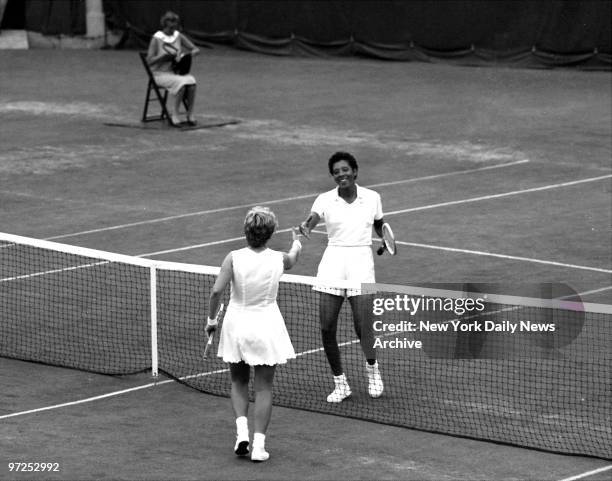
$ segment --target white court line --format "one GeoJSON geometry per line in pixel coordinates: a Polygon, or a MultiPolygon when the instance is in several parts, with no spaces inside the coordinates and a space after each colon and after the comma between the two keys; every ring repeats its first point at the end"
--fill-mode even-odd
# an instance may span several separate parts
{"type": "MultiPolygon", "coordinates": [[[[612,178],[612,174],[608,175],[557,184],[553,184],[534,188],[498,194],[493,194],[485,196],[447,202],[443,203],[420,206],[412,208],[388,212],[384,213],[385,217],[411,212],[421,211],[444,206],[480,201],[532,192],[566,187],[588,182],[596,181],[608,178],[612,178]]],[[[142,254],[136,257],[145,257],[188,250],[238,241],[243,239],[240,237],[194,245],[160,251],[152,253],[142,254]]],[[[582,266],[578,267],[589,270],[598,269],[582,266]]],[[[291,229],[285,229],[277,232],[285,232],[291,229]]],[[[549,261],[539,261],[543,263],[549,263],[549,261]]],[[[603,270],[603,272],[611,272],[608,270],[603,270]]],[[[432,246],[431,248],[437,248],[432,246]]]]}
{"type": "Polygon", "coordinates": [[[580,270],[585,270],[604,273],[612,273],[612,269],[606,269],[579,265],[564,263],[553,261],[548,261],[534,258],[492,253],[484,251],[471,250],[447,247],[408,242],[395,240],[397,244],[422,248],[470,254],[493,257],[504,259],[514,260],[564,267],[580,270]]]}
{"type": "MultiPolygon", "coordinates": [[[[173,378],[161,381],[150,383],[122,390],[104,394],[75,401],[58,404],[4,415],[0,415],[0,420],[13,417],[30,414],[66,407],[92,402],[124,394],[165,384],[176,382],[173,378]]],[[[222,369],[195,374],[181,377],[179,380],[186,380],[195,378],[208,376],[221,373],[229,372],[229,369],[222,369]]],[[[296,353],[296,357],[298,357],[322,351],[324,347],[318,348],[296,353]]],[[[358,339],[344,342],[338,344],[339,347],[359,343],[358,339]]]]}
{"type": "MultiPolygon", "coordinates": [[[[120,229],[137,226],[164,222],[189,217],[198,216],[235,210],[248,208],[257,205],[268,205],[315,197],[319,194],[317,193],[311,193],[279,199],[257,202],[194,212],[135,222],[66,234],[49,237],[43,240],[54,240],[69,237],[120,229]]],[[[438,174],[395,181],[373,184],[365,187],[380,187],[399,184],[417,182],[423,180],[428,180],[495,169],[513,166],[529,162],[528,158],[519,161],[458,171],[449,172],[438,174]]]]}
{"type": "Polygon", "coordinates": [[[151,383],[123,390],[92,397],[75,401],[54,405],[44,407],[0,416],[0,419],[4,419],[27,414],[31,414],[54,409],[71,406],[103,399],[127,393],[156,386],[157,385],[174,381],[172,380],[164,380],[164,381],[151,383]]]}
{"type": "Polygon", "coordinates": [[[528,163],[528,159],[521,160],[508,163],[494,165],[459,171],[454,171],[446,173],[436,174],[414,178],[395,181],[391,181],[380,183],[367,185],[368,188],[383,187],[402,184],[419,181],[436,179],[461,174],[472,173],[501,168],[528,163]]]}
{"type": "Polygon", "coordinates": [[[601,288],[595,289],[588,291],[581,292],[580,295],[583,296],[589,295],[602,292],[608,290],[612,289],[612,286],[607,286],[601,288]]]}
{"type": "Polygon", "coordinates": [[[612,469],[612,465],[608,465],[591,471],[586,472],[570,477],[562,479],[558,481],[574,481],[579,479],[583,479],[587,477],[607,471],[612,469]]]}
{"type": "Polygon", "coordinates": [[[417,211],[468,203],[500,198],[534,192],[566,187],[612,178],[612,174],[606,175],[567,182],[542,186],[497,194],[493,194],[477,197],[445,202],[436,204],[431,204],[427,206],[423,206],[393,211],[385,213],[385,216],[394,215],[417,211]]]}
{"type": "MultiPolygon", "coordinates": [[[[136,391],[174,382],[175,382],[174,378],[161,381],[158,381],[122,390],[104,394],[75,401],[58,404],[29,410],[5,415],[0,415],[0,419],[4,419],[28,414],[32,414],[45,411],[96,401],[136,391]]],[[[185,380],[197,377],[202,377],[220,373],[229,372],[229,369],[221,369],[183,377],[179,380],[185,380]]]]}
{"type": "MultiPolygon", "coordinates": [[[[170,253],[178,252],[183,251],[200,248],[228,243],[240,241],[245,239],[244,234],[243,236],[225,239],[217,241],[213,241],[201,244],[194,245],[177,248],[169,249],[155,252],[139,254],[134,257],[148,257],[170,253]]],[[[276,231],[276,233],[284,232],[291,229],[284,229],[282,230],[276,231]]]]}
{"type": "MultiPolygon", "coordinates": [[[[154,252],[150,253],[140,254],[134,257],[147,257],[164,254],[194,249],[234,242],[240,241],[244,241],[245,237],[243,236],[225,239],[217,241],[213,241],[201,244],[194,245],[154,252]]],[[[275,231],[276,234],[281,233],[288,232],[292,230],[292,228],[280,229],[282,230],[275,231]]]]}
{"type": "MultiPolygon", "coordinates": [[[[397,244],[428,249],[462,253],[476,255],[487,256],[505,259],[537,263],[562,267],[606,273],[612,273],[612,270],[580,265],[570,264],[552,261],[502,254],[493,253],[482,251],[464,249],[440,246],[395,240],[397,244]]],[[[315,229],[311,233],[324,234],[322,235],[328,234],[324,231],[315,229]]],[[[377,238],[373,238],[373,241],[381,241],[377,238]]],[[[600,290],[605,290],[609,288],[604,288],[600,290]]]]}

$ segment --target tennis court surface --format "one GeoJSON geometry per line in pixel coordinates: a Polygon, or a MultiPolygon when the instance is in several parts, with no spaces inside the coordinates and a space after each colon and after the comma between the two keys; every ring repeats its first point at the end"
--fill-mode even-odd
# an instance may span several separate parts
{"type": "MultiPolygon", "coordinates": [[[[280,59],[216,48],[205,52],[192,67],[199,81],[198,108],[202,120],[235,119],[225,126],[187,131],[114,127],[139,120],[147,82],[136,52],[0,51],[0,64],[11,66],[11,75],[0,74],[1,143],[0,174],[0,296],[3,306],[0,370],[4,379],[0,417],[4,432],[1,479],[169,479],[610,479],[612,451],[610,363],[612,278],[611,100],[610,73],[454,67],[434,64],[384,63],[360,59],[280,59]],[[376,257],[377,297],[401,294],[411,285],[413,298],[429,298],[413,286],[499,295],[476,320],[457,312],[426,320],[452,327],[488,321],[560,326],[555,332],[490,332],[485,335],[452,332],[380,333],[381,340],[422,341],[423,349],[388,344],[379,351],[386,392],[379,400],[367,397],[361,355],[345,308],[339,333],[347,371],[354,384],[354,397],[335,407],[324,402],[329,380],[317,325],[317,300],[309,283],[325,246],[324,230],[314,233],[296,267],[282,285],[279,300],[299,357],[278,372],[269,444],[272,459],[261,467],[235,459],[226,365],[202,358],[204,309],[216,269],[228,251],[242,246],[242,222],[248,206],[269,205],[282,223],[270,246],[281,249],[290,243],[289,227],[303,220],[318,193],[333,188],[325,161],[336,150],[350,150],[359,160],[359,182],[381,193],[385,215],[398,240],[398,255],[376,257]],[[58,463],[59,471],[14,473],[9,463],[58,463]],[[542,286],[550,286],[549,297],[564,297],[565,306],[523,305],[525,300],[543,297],[542,286]]],[[[385,313],[387,325],[411,321],[403,312],[385,313]]]]}

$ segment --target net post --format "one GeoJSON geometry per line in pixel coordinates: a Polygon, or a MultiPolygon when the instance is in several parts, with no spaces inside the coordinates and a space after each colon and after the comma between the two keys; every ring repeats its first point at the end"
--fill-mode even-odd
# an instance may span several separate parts
{"type": "Polygon", "coordinates": [[[158,350],[157,327],[157,268],[155,264],[150,267],[150,299],[151,321],[151,362],[152,376],[156,381],[158,377],[158,350]]]}

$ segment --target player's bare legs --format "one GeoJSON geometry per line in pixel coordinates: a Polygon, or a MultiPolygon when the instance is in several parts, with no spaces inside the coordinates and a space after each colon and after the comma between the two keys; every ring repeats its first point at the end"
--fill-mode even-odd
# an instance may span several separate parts
{"type": "Polygon", "coordinates": [[[343,373],[342,366],[341,357],[336,337],[338,318],[339,313],[343,303],[344,297],[322,292],[320,293],[319,313],[320,317],[322,338],[324,350],[334,376],[338,376],[343,373]]]}
{"type": "Polygon", "coordinates": [[[231,400],[236,420],[237,435],[234,450],[236,454],[242,456],[248,454],[249,437],[247,417],[249,404],[248,389],[250,374],[250,366],[243,362],[237,363],[230,363],[231,387],[231,400]]]}
{"type": "Polygon", "coordinates": [[[195,122],[194,112],[194,108],[196,95],[196,85],[194,84],[185,86],[185,97],[187,108],[187,121],[193,123],[195,122]]]}
{"type": "Polygon", "coordinates": [[[374,337],[372,319],[372,295],[359,295],[348,298],[352,309],[355,332],[360,340],[361,347],[366,359],[366,370],[368,381],[368,392],[371,397],[376,398],[382,395],[384,387],[378,364],[376,360],[376,352],[374,346],[374,337]]]}
{"type": "Polygon", "coordinates": [[[338,316],[345,297],[322,292],[321,291],[319,309],[323,347],[334,377],[334,389],[332,393],[328,395],[327,401],[335,403],[340,402],[352,394],[346,378],[343,372],[340,352],[336,336],[337,330],[338,316]]]}
{"type": "Polygon", "coordinates": [[[175,125],[180,125],[180,120],[178,114],[180,110],[180,105],[182,101],[183,97],[185,93],[185,87],[182,87],[175,96],[168,92],[168,100],[167,104],[170,109],[169,115],[170,113],[172,123],[175,125]]]}
{"type": "Polygon", "coordinates": [[[265,435],[271,417],[272,405],[273,382],[276,366],[259,365],[255,367],[254,389],[255,391],[255,419],[254,423],[255,433],[253,439],[253,451],[250,459],[256,461],[264,461],[268,459],[269,455],[265,450],[265,435]]]}
{"type": "Polygon", "coordinates": [[[355,332],[360,341],[361,348],[369,364],[374,364],[376,360],[376,352],[374,346],[374,338],[372,320],[372,295],[360,295],[348,297],[351,305],[355,332]]]}
{"type": "Polygon", "coordinates": [[[238,363],[230,363],[231,385],[231,396],[232,406],[236,417],[247,416],[249,403],[248,392],[248,388],[250,368],[246,363],[242,362],[238,363]]]}

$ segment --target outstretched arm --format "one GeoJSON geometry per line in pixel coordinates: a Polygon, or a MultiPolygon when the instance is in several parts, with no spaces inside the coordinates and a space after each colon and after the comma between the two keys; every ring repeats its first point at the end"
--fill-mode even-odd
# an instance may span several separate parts
{"type": "Polygon", "coordinates": [[[297,262],[300,253],[302,248],[302,245],[299,239],[299,230],[295,227],[292,231],[293,239],[291,247],[288,253],[283,253],[283,262],[285,270],[291,269],[297,262]]]}

